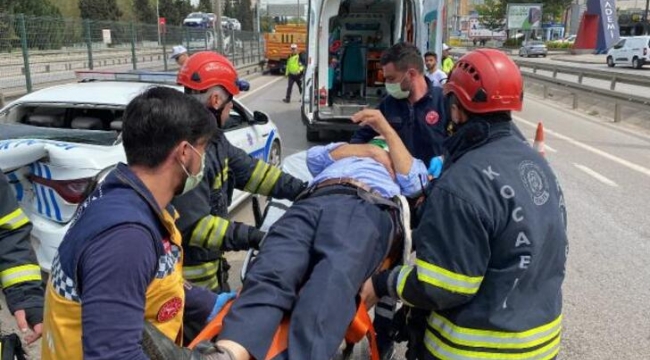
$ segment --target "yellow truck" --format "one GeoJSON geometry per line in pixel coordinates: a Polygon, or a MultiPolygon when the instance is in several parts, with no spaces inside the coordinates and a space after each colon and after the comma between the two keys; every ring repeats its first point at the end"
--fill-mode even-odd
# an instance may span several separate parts
{"type": "Polygon", "coordinates": [[[286,25],[276,25],[273,32],[264,34],[265,46],[265,56],[267,64],[267,70],[272,73],[284,74],[287,60],[291,53],[290,44],[297,44],[299,53],[304,53],[306,50],[307,28],[306,24],[288,24],[286,25]]]}

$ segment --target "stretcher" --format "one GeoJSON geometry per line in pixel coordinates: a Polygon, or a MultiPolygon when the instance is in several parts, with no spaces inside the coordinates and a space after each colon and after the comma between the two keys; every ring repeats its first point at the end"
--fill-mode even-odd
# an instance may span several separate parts
{"type": "MultiPolygon", "coordinates": [[[[344,339],[346,346],[341,355],[341,359],[351,359],[353,352],[354,345],[359,343],[366,337],[371,360],[379,360],[379,354],[372,321],[365,305],[362,301],[358,305],[357,311],[354,318],[350,324],[344,339]]],[[[400,212],[402,235],[399,242],[393,242],[388,256],[380,266],[379,271],[389,268],[400,259],[406,263],[410,262],[410,257],[412,253],[412,247],[410,229],[410,216],[409,205],[405,197],[396,198],[400,212]]],[[[259,197],[254,196],[252,200],[256,226],[266,232],[274,222],[278,220],[291,205],[291,201],[270,199],[263,213],[261,209],[259,197]]],[[[192,349],[203,341],[212,341],[218,336],[222,329],[223,321],[235,299],[227,303],[217,316],[199,333],[188,347],[192,349]]],[[[277,330],[266,358],[256,360],[271,360],[286,350],[288,346],[289,328],[288,316],[285,316],[277,330]]],[[[305,160],[306,152],[302,152],[286,157],[282,170],[306,181],[311,179],[305,160]]],[[[245,259],[240,275],[243,282],[250,266],[254,261],[257,254],[256,250],[249,250],[245,259]]]]}

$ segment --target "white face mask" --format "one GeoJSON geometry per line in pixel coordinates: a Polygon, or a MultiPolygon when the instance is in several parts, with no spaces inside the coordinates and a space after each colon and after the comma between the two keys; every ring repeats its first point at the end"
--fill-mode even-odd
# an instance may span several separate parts
{"type": "Polygon", "coordinates": [[[182,193],[179,195],[183,195],[197,187],[201,182],[204,175],[205,163],[205,152],[202,156],[193,146],[190,145],[193,151],[201,156],[201,166],[198,173],[194,175],[191,174],[183,164],[179,162],[182,168],[188,177],[186,179],[182,193]]]}
{"type": "Polygon", "coordinates": [[[410,90],[402,90],[401,85],[401,84],[404,80],[406,76],[405,74],[404,77],[398,82],[394,83],[390,83],[386,82],[385,85],[386,90],[389,95],[397,99],[404,99],[408,98],[410,94],[410,90]]]}

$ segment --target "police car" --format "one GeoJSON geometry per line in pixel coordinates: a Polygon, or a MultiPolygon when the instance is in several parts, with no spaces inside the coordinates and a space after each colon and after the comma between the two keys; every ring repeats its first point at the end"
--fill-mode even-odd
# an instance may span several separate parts
{"type": "MultiPolygon", "coordinates": [[[[167,86],[183,91],[182,87],[177,86],[175,73],[122,73],[85,71],[76,73],[79,82],[52,87],[31,93],[9,104],[0,110],[0,169],[6,173],[14,187],[19,203],[34,225],[32,239],[40,265],[45,271],[49,271],[51,262],[77,207],[106,175],[117,162],[126,162],[120,135],[123,113],[130,100],[151,85],[167,86]]],[[[235,98],[230,116],[225,126],[226,135],[232,144],[243,149],[252,156],[276,165],[280,165],[282,145],[278,129],[265,113],[248,109],[235,98]]],[[[250,194],[235,191],[231,210],[243,201],[250,194]]]]}

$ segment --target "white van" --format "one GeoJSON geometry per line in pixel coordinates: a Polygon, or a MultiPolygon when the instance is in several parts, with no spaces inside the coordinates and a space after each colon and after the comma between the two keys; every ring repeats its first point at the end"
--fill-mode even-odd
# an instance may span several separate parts
{"type": "Polygon", "coordinates": [[[611,48],[607,51],[607,65],[612,68],[616,65],[629,65],[639,70],[645,63],[650,63],[650,36],[636,36],[632,37],[622,38],[611,48]]]}
{"type": "MultiPolygon", "coordinates": [[[[383,75],[379,61],[383,51],[392,45],[401,41],[413,43],[424,53],[429,43],[427,39],[430,33],[423,14],[434,14],[438,12],[425,12],[426,8],[434,8],[444,1],[428,0],[310,0],[308,14],[308,30],[307,65],[304,75],[304,89],[301,109],[303,122],[306,126],[306,133],[308,141],[317,141],[320,136],[319,130],[354,130],[359,127],[350,121],[350,116],[362,109],[376,106],[385,94],[383,75]],[[334,57],[338,62],[337,71],[330,71],[330,62],[334,57]]],[[[440,55],[441,43],[441,36],[435,35],[438,51],[440,55]]]]}

